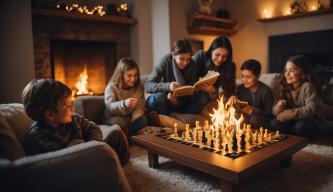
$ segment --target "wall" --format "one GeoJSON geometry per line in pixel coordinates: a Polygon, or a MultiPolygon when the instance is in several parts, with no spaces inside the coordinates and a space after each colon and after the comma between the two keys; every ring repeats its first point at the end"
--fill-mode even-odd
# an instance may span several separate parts
{"type": "MultiPolygon", "coordinates": [[[[272,35],[296,33],[301,32],[325,30],[326,29],[333,29],[333,14],[320,15],[294,19],[264,23],[258,22],[257,19],[263,17],[263,10],[267,9],[269,14],[274,15],[280,15],[285,14],[288,7],[292,0],[283,0],[279,1],[271,0],[249,0],[245,1],[241,0],[225,0],[227,8],[231,14],[231,18],[238,20],[237,33],[230,38],[233,45],[234,53],[234,60],[239,67],[246,59],[253,58],[259,60],[262,64],[263,72],[268,72],[268,37],[272,35]]],[[[329,6],[329,2],[327,1],[322,1],[325,6],[329,6]]],[[[308,7],[311,7],[311,4],[318,1],[308,1],[309,3],[308,7]]],[[[237,76],[241,72],[237,69],[237,76]]]]}
{"type": "Polygon", "coordinates": [[[169,0],[153,0],[151,9],[152,13],[152,38],[153,60],[153,64],[156,65],[164,55],[170,52],[170,29],[171,21],[169,17],[169,0]]]}
{"type": "MultiPolygon", "coordinates": [[[[188,34],[187,29],[191,15],[197,10],[198,10],[199,5],[197,0],[169,0],[170,12],[170,22],[171,20],[170,29],[171,33],[170,36],[171,44],[176,40],[185,38],[190,39],[202,41],[204,42],[204,49],[207,50],[210,44],[216,36],[204,35],[198,35],[188,34]]],[[[214,0],[211,6],[213,11],[214,15],[218,9],[224,7],[224,2],[220,0],[214,0]]]]}
{"type": "Polygon", "coordinates": [[[132,17],[138,20],[138,23],[135,25],[130,27],[131,31],[130,32],[130,36],[131,57],[138,63],[140,70],[140,74],[150,74],[152,69],[153,63],[152,37],[152,19],[151,4],[151,0],[142,0],[138,1],[136,0],[132,0],[129,4],[131,12],[132,17]]]}
{"type": "Polygon", "coordinates": [[[0,1],[0,22],[1,20],[0,45],[0,75],[1,79],[0,84],[0,103],[17,102],[20,100],[20,95],[22,90],[28,82],[34,78],[34,69],[33,54],[32,37],[31,14],[30,1],[13,0],[9,1],[0,1]]]}

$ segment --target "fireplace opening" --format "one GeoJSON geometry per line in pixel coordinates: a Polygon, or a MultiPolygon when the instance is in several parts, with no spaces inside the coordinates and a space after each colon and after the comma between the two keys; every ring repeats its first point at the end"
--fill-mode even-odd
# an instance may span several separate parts
{"type": "Polygon", "coordinates": [[[53,39],[51,42],[51,68],[52,78],[58,80],[68,86],[76,96],[81,95],[100,95],[104,94],[105,87],[111,76],[116,66],[116,46],[115,42],[107,42],[72,40],[53,39]]]}
{"type": "Polygon", "coordinates": [[[333,50],[332,46],[333,42],[333,30],[326,30],[322,31],[318,31],[283,35],[273,36],[269,37],[269,68],[270,72],[274,72],[281,73],[285,64],[287,60],[290,56],[302,54],[309,58],[311,62],[313,71],[316,79],[322,85],[327,84],[333,76],[333,50]]]}

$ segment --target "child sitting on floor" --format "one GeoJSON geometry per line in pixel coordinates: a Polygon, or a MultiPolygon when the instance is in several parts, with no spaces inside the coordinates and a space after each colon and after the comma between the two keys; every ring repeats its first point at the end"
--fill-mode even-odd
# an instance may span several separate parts
{"type": "Polygon", "coordinates": [[[237,87],[236,94],[237,100],[233,95],[235,103],[239,105],[241,113],[245,115],[245,120],[249,123],[255,128],[261,128],[259,127],[270,128],[270,122],[273,117],[272,111],[272,107],[274,102],[274,95],[271,89],[265,84],[259,80],[260,75],[261,71],[261,64],[257,60],[251,59],[244,62],[241,67],[241,80],[244,83],[237,87]]]}
{"type": "MultiPolygon", "coordinates": [[[[26,114],[32,119],[36,121],[28,131],[25,143],[25,149],[27,154],[31,155],[53,151],[61,149],[78,144],[93,140],[102,141],[102,134],[100,128],[94,123],[77,114],[73,113],[73,102],[72,91],[67,86],[60,82],[52,79],[41,79],[37,80],[32,80],[24,89],[22,95],[22,100],[26,114]]],[[[111,131],[105,141],[117,152],[120,161],[123,165],[127,163],[129,159],[129,153],[128,144],[125,136],[119,127],[117,127],[111,131]]]]}

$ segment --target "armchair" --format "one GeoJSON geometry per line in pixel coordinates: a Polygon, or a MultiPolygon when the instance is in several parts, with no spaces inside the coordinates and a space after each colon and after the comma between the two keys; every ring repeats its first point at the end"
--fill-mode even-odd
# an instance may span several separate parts
{"type": "Polygon", "coordinates": [[[116,154],[113,149],[106,144],[96,141],[92,141],[56,151],[32,156],[26,156],[23,146],[24,139],[28,129],[31,125],[32,121],[24,112],[22,104],[0,104],[0,178],[2,191],[21,191],[25,190],[32,191],[131,191],[116,154]]]}

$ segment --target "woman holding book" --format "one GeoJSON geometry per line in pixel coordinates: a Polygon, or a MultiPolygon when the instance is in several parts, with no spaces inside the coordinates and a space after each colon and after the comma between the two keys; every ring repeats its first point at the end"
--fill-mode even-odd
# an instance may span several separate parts
{"type": "Polygon", "coordinates": [[[199,51],[192,57],[197,65],[197,74],[200,78],[204,76],[210,71],[215,71],[220,73],[220,76],[214,84],[209,84],[200,87],[200,90],[206,93],[206,96],[209,103],[205,108],[202,113],[207,116],[211,109],[216,103],[217,96],[219,95],[219,88],[222,88],[223,95],[227,98],[235,94],[236,86],[235,80],[236,76],[236,67],[233,62],[232,55],[232,45],[227,37],[219,36],[212,42],[208,50],[209,51],[199,51]]]}
{"type": "Polygon", "coordinates": [[[185,39],[181,40],[178,40],[173,44],[171,52],[163,57],[158,65],[155,66],[150,76],[145,84],[145,90],[149,93],[153,93],[147,99],[146,103],[149,111],[155,111],[160,114],[166,115],[171,112],[194,113],[199,113],[208,100],[204,97],[202,92],[194,92],[193,95],[177,97],[173,94],[176,89],[182,86],[189,85],[193,85],[197,80],[197,70],[196,65],[191,58],[192,54],[192,48],[190,42],[185,39]]]}

